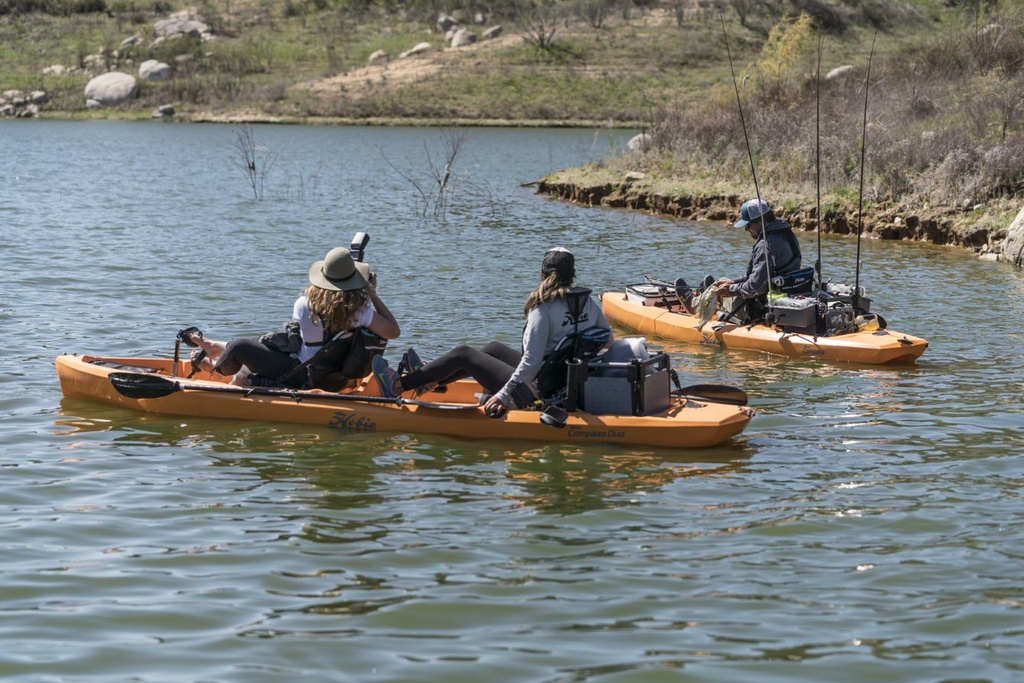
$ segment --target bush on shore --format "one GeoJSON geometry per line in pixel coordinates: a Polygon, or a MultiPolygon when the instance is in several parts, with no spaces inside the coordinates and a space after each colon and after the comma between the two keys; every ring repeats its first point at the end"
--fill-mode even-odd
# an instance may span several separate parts
{"type": "Polygon", "coordinates": [[[821,42],[817,24],[807,13],[794,15],[775,25],[757,61],[737,70],[735,83],[715,85],[702,100],[674,101],[653,111],[651,127],[655,148],[640,158],[630,157],[610,162],[646,172],[651,179],[672,175],[713,178],[753,190],[748,142],[762,193],[776,197],[814,197],[817,182],[815,172],[820,152],[820,185],[831,201],[848,204],[858,199],[863,150],[866,203],[877,205],[943,206],[967,209],[992,201],[1021,195],[1024,184],[1024,90],[1024,9],[1012,3],[974,3],[949,18],[946,31],[922,43],[882,57],[876,54],[868,72],[867,60],[831,79],[816,78],[819,44],[825,57],[837,39],[828,35],[821,42]],[[736,88],[744,117],[740,118],[736,88]]]}

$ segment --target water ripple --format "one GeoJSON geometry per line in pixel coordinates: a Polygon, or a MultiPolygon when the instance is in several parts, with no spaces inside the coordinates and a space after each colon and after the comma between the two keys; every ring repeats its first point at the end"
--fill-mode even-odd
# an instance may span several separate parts
{"type": "MultiPolygon", "coordinates": [[[[1022,394],[1021,349],[1024,281],[1020,271],[926,244],[864,242],[862,282],[893,328],[929,338],[930,349],[916,366],[884,368],[812,362],[662,343],[686,383],[725,383],[746,389],[758,414],[745,434],[720,448],[692,451],[481,442],[400,434],[343,435],[326,429],[137,414],[61,397],[52,362],[61,351],[170,356],[176,330],[197,323],[212,336],[261,333],[287,319],[310,262],[362,229],[372,233],[368,259],[380,275],[382,294],[401,319],[403,339],[429,358],[460,342],[519,341],[522,301],[535,282],[530,265],[554,243],[574,248],[582,281],[599,293],[651,274],[663,277],[739,274],[746,262],[749,240],[728,227],[577,207],[539,197],[519,184],[602,154],[624,134],[577,131],[469,131],[462,174],[443,217],[424,216],[416,194],[387,160],[429,181],[424,152],[440,138],[433,130],[258,127],[258,136],[283,154],[266,200],[255,202],[231,161],[230,127],[44,122],[0,126],[9,172],[0,192],[8,295],[0,305],[6,371],[0,375],[4,487],[2,597],[5,681],[182,680],[256,683],[304,676],[320,681],[479,681],[482,670],[491,679],[551,682],[665,680],[828,681],[1014,680],[1020,677],[1020,618],[1022,394]],[[964,283],[1001,301],[997,312],[980,315],[964,296],[964,283]]],[[[830,278],[850,279],[855,241],[826,235],[822,261],[830,278]]]]}

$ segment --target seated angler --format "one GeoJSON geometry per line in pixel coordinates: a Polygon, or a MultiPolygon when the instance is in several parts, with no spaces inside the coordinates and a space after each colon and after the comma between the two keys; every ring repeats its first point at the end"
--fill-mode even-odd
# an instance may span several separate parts
{"type": "Polygon", "coordinates": [[[799,243],[790,223],[777,218],[769,204],[759,199],[752,199],[741,206],[741,218],[733,225],[746,230],[754,242],[745,275],[736,279],[722,278],[713,283],[718,297],[734,297],[735,301],[727,315],[743,322],[761,321],[765,316],[770,279],[800,270],[802,257],[799,243]]]}
{"type": "Polygon", "coordinates": [[[553,353],[561,340],[571,334],[594,339],[599,346],[611,341],[611,328],[601,308],[586,289],[573,287],[575,272],[573,253],[557,246],[545,253],[541,268],[541,283],[527,298],[524,308],[526,319],[521,352],[499,342],[490,342],[481,349],[460,345],[438,358],[422,366],[414,360],[410,363],[412,372],[402,375],[389,367],[382,356],[373,360],[374,371],[384,395],[393,397],[401,393],[469,377],[476,379],[490,396],[485,405],[485,411],[492,416],[501,416],[509,408],[523,408],[549,389],[546,372],[551,372],[554,377],[553,387],[564,383],[565,366],[550,368],[553,353]],[[538,380],[546,386],[538,389],[538,380]]]}
{"type": "Polygon", "coordinates": [[[295,348],[282,348],[258,339],[237,338],[229,342],[206,339],[196,327],[178,333],[184,342],[199,348],[191,359],[196,370],[232,376],[231,383],[244,386],[269,383],[299,388],[318,388],[335,391],[343,387],[348,380],[366,375],[370,368],[357,368],[342,374],[341,363],[331,356],[330,340],[363,328],[382,340],[398,338],[400,329],[395,317],[380,298],[376,289],[376,273],[371,272],[368,264],[355,261],[348,248],[338,247],[330,251],[324,259],[314,262],[309,271],[309,285],[293,304],[293,320],[298,323],[295,348]]]}

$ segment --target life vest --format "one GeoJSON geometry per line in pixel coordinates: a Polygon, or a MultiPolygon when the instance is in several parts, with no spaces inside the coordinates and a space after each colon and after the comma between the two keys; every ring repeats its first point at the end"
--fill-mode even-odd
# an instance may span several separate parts
{"type": "Polygon", "coordinates": [[[360,327],[353,330],[336,334],[323,343],[313,357],[281,376],[277,381],[287,386],[304,389],[321,389],[325,391],[339,391],[352,380],[364,377],[370,373],[373,357],[382,354],[388,341],[378,336],[365,327],[360,327]]]}
{"type": "Polygon", "coordinates": [[[591,293],[590,289],[583,287],[573,287],[567,291],[565,297],[569,312],[570,321],[574,326],[574,330],[561,338],[553,349],[545,358],[537,377],[537,387],[541,398],[548,398],[555,395],[567,386],[568,362],[572,360],[588,360],[596,356],[611,338],[611,330],[595,325],[579,330],[579,322],[591,293]]]}

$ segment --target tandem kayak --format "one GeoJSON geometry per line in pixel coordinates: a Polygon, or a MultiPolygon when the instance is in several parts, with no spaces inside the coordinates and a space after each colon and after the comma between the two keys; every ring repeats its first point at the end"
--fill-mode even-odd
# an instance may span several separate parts
{"type": "Polygon", "coordinates": [[[622,292],[605,292],[602,297],[603,311],[610,322],[633,332],[658,338],[726,348],[758,351],[792,357],[870,364],[890,364],[913,363],[928,347],[927,340],[890,329],[852,330],[830,335],[818,335],[805,330],[793,331],[777,325],[757,324],[739,324],[711,319],[700,330],[700,318],[682,308],[675,296],[656,284],[647,283],[622,292]]]}
{"type": "Polygon", "coordinates": [[[430,392],[415,399],[382,397],[373,378],[364,379],[356,388],[340,393],[306,390],[237,387],[227,384],[227,379],[203,373],[186,380],[189,362],[168,359],[111,357],[66,354],[56,357],[56,370],[65,397],[91,400],[146,413],[318,425],[348,432],[391,432],[435,434],[472,439],[507,439],[576,444],[611,444],[681,448],[702,448],[718,445],[741,433],[754,415],[742,390],[720,385],[696,385],[673,392],[667,408],[651,415],[596,415],[579,410],[563,415],[561,425],[555,425],[539,410],[511,410],[498,419],[486,415],[481,405],[482,387],[470,379],[449,384],[444,392],[430,392]]]}

